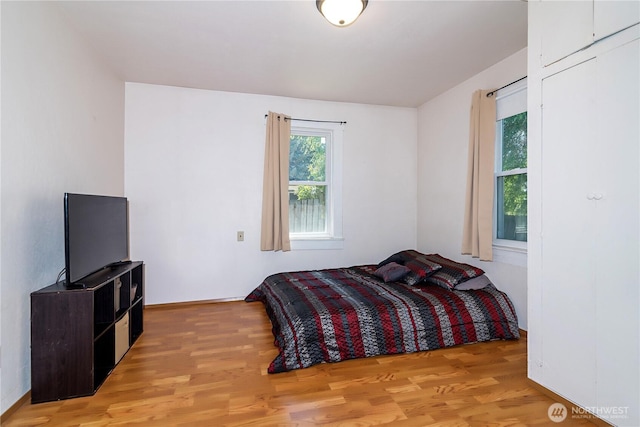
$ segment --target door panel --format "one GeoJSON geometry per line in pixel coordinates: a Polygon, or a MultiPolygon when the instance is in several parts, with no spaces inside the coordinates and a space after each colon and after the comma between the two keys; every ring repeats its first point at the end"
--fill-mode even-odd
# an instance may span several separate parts
{"type": "Polygon", "coordinates": [[[598,405],[608,407],[630,407],[625,421],[626,425],[640,425],[638,406],[640,400],[639,381],[640,318],[638,312],[640,273],[640,174],[638,166],[640,157],[640,77],[640,40],[631,42],[597,57],[598,125],[597,133],[599,157],[596,169],[599,173],[599,182],[596,191],[603,196],[596,203],[597,221],[595,229],[599,243],[596,275],[597,315],[598,405]]]}
{"type": "Polygon", "coordinates": [[[594,5],[594,39],[598,40],[639,22],[640,22],[640,2],[636,1],[627,1],[595,0],[594,5]]]}
{"type": "Polygon", "coordinates": [[[541,30],[542,56],[543,65],[547,65],[583,48],[593,42],[593,3],[589,1],[561,1],[547,0],[541,2],[542,14],[541,30]]]}
{"type": "Polygon", "coordinates": [[[595,90],[596,62],[591,60],[544,79],[542,86],[542,231],[542,357],[545,386],[582,405],[595,405],[596,394],[595,297],[595,277],[594,272],[595,253],[593,229],[595,214],[595,203],[592,196],[594,182],[592,166],[595,162],[595,90]]]}

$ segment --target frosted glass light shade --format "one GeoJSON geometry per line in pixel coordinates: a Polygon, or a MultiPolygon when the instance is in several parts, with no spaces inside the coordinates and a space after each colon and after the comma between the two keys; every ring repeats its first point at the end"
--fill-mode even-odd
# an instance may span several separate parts
{"type": "Polygon", "coordinates": [[[344,27],[353,23],[367,6],[368,0],[317,0],[316,3],[318,9],[325,18],[332,24],[339,27],[344,27]]]}

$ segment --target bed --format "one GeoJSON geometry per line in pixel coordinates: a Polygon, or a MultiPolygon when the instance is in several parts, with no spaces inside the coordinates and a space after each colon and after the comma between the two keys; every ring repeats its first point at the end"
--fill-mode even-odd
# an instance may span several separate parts
{"type": "Polygon", "coordinates": [[[516,314],[509,297],[494,286],[481,269],[445,258],[437,254],[422,254],[412,249],[396,253],[379,264],[320,270],[277,273],[268,277],[244,299],[248,302],[262,301],[271,322],[278,354],[268,367],[268,373],[283,372],[312,366],[324,362],[333,362],[380,355],[415,352],[499,339],[519,339],[519,332],[516,314]]]}

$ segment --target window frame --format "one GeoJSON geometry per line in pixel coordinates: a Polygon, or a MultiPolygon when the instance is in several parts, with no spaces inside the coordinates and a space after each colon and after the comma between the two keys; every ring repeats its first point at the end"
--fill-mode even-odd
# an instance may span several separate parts
{"type": "Polygon", "coordinates": [[[343,249],[342,222],[342,159],[343,125],[339,123],[313,122],[305,122],[301,121],[292,123],[291,130],[291,135],[318,136],[325,138],[325,182],[315,181],[289,181],[289,185],[325,185],[326,209],[326,231],[322,233],[289,233],[292,250],[333,249],[343,249]]]}
{"type": "Polygon", "coordinates": [[[503,262],[527,267],[527,241],[521,241],[506,239],[497,238],[498,208],[499,199],[498,192],[498,179],[501,177],[526,174],[528,179],[528,168],[517,168],[502,172],[502,120],[527,111],[527,78],[496,92],[496,124],[495,147],[494,186],[493,227],[493,239],[494,261],[503,262]]]}

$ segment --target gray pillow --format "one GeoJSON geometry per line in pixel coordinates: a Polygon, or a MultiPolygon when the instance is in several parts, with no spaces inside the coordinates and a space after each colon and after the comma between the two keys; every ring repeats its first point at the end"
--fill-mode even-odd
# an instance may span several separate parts
{"type": "Polygon", "coordinates": [[[476,290],[481,289],[493,283],[490,280],[485,274],[479,276],[465,281],[455,286],[454,290],[462,290],[460,291],[469,290],[476,290]]]}
{"type": "Polygon", "coordinates": [[[392,282],[401,280],[405,276],[412,271],[408,268],[395,262],[390,262],[377,269],[373,274],[382,278],[386,282],[392,282]]]}

